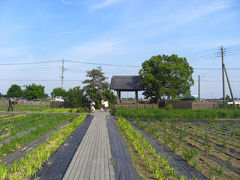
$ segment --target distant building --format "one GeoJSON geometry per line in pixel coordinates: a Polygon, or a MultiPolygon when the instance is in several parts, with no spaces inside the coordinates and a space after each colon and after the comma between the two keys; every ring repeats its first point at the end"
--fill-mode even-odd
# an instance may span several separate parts
{"type": "Polygon", "coordinates": [[[121,102],[121,92],[124,91],[135,91],[135,101],[137,105],[138,103],[138,91],[141,91],[145,89],[141,83],[142,77],[140,76],[113,76],[111,79],[111,81],[110,88],[116,91],[117,91],[117,104],[120,104],[121,102]]]}

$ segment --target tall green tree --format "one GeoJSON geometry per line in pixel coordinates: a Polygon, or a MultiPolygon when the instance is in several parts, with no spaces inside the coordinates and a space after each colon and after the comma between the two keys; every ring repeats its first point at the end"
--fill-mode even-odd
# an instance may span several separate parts
{"type": "Polygon", "coordinates": [[[45,96],[44,89],[45,87],[41,85],[31,84],[33,85],[29,85],[25,87],[27,88],[24,90],[24,96],[29,100],[35,100],[39,98],[44,98],[45,96]]]}
{"type": "Polygon", "coordinates": [[[51,95],[54,99],[54,97],[59,96],[66,97],[67,95],[67,91],[66,91],[63,89],[59,87],[60,88],[54,88],[52,92],[51,91],[51,95]]]}
{"type": "Polygon", "coordinates": [[[110,89],[109,84],[106,80],[107,80],[107,78],[102,71],[102,69],[103,68],[99,67],[95,69],[90,70],[92,71],[87,71],[87,75],[86,75],[88,79],[87,79],[82,83],[86,84],[83,88],[89,100],[92,100],[96,102],[96,106],[99,107],[101,99],[106,99],[111,103],[112,103],[116,100],[116,96],[114,94],[110,89]]]}
{"type": "Polygon", "coordinates": [[[23,92],[20,86],[15,84],[11,85],[12,86],[8,89],[7,93],[7,97],[17,97],[18,98],[23,96],[23,92]]]}
{"type": "Polygon", "coordinates": [[[163,102],[182,97],[190,96],[190,87],[194,84],[194,80],[192,78],[193,69],[188,63],[186,58],[179,57],[176,55],[167,56],[169,55],[157,55],[159,56],[154,56],[147,60],[142,63],[142,67],[139,72],[140,76],[143,78],[142,82],[145,88],[144,94],[146,98],[150,98],[153,101],[159,104],[161,101],[163,102]]]}
{"type": "Polygon", "coordinates": [[[87,105],[87,101],[85,95],[84,96],[84,91],[78,86],[70,89],[69,90],[67,94],[67,98],[71,106],[76,108],[78,107],[82,107],[87,105]]]}

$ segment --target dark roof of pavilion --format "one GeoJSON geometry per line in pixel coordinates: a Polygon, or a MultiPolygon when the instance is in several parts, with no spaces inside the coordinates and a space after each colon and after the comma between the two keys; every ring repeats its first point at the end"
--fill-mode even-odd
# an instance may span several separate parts
{"type": "Polygon", "coordinates": [[[111,81],[110,88],[115,90],[126,91],[137,91],[144,90],[144,88],[142,84],[141,83],[142,77],[138,76],[113,76],[111,79],[111,81]]]}

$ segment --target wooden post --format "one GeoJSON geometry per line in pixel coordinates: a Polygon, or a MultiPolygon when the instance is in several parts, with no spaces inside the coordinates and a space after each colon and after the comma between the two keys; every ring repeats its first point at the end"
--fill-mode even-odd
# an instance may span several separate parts
{"type": "Polygon", "coordinates": [[[222,78],[223,92],[223,107],[225,107],[225,81],[224,76],[225,78],[224,71],[224,51],[223,46],[221,46],[221,50],[222,64],[222,78]]]}
{"type": "Polygon", "coordinates": [[[138,109],[138,91],[135,91],[135,103],[138,109]]]}
{"type": "Polygon", "coordinates": [[[200,75],[198,75],[198,100],[200,103],[200,75]]]}
{"type": "Polygon", "coordinates": [[[117,104],[120,104],[121,102],[121,91],[119,89],[117,92],[117,104]]]}
{"type": "Polygon", "coordinates": [[[225,66],[224,64],[224,68],[227,80],[230,92],[232,98],[234,109],[236,109],[236,106],[233,94],[232,90],[228,76],[225,66]]]}

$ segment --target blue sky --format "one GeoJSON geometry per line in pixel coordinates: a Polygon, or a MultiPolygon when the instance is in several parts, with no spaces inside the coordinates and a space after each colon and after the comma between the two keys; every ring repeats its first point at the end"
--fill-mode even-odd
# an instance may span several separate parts
{"type": "MultiPolygon", "coordinates": [[[[152,56],[160,54],[177,54],[182,57],[186,57],[195,70],[193,78],[197,80],[197,75],[201,75],[201,96],[205,98],[222,97],[221,70],[201,69],[196,68],[221,68],[221,60],[217,53],[222,44],[226,49],[225,62],[232,85],[233,91],[236,97],[240,97],[240,81],[239,77],[240,63],[240,0],[171,0],[167,1],[153,0],[53,0],[0,0],[0,64],[23,62],[29,62],[59,60],[59,62],[44,64],[9,66],[11,65],[0,65],[0,92],[5,94],[11,84],[27,85],[32,83],[43,84],[47,93],[51,92],[53,88],[61,86],[60,78],[61,68],[61,59],[83,61],[88,62],[127,65],[123,67],[102,66],[103,70],[110,80],[112,75],[133,75],[138,74],[139,68],[130,66],[140,66],[143,61],[148,59],[152,56]],[[40,81],[42,80],[54,80],[52,81],[40,81]]],[[[65,62],[65,79],[64,86],[66,90],[78,85],[82,86],[80,81],[85,79],[86,71],[98,66],[94,65],[65,62]]],[[[192,94],[197,94],[197,81],[192,88],[192,94]]],[[[226,93],[229,94],[228,87],[226,93]]]]}

